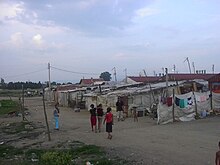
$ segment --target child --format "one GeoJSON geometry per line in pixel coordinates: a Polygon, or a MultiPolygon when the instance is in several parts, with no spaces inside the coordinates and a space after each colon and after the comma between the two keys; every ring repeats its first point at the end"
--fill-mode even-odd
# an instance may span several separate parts
{"type": "Polygon", "coordinates": [[[55,123],[55,130],[59,130],[59,113],[58,104],[56,104],[55,107],[53,114],[54,115],[55,123]]]}
{"type": "Polygon", "coordinates": [[[219,149],[216,153],[215,163],[216,165],[220,165],[220,140],[218,144],[219,149]]]}
{"type": "Polygon", "coordinates": [[[134,122],[137,121],[138,123],[138,116],[137,107],[133,107],[133,112],[134,122]]]}
{"type": "Polygon", "coordinates": [[[113,121],[113,114],[111,113],[111,109],[109,106],[107,109],[107,114],[106,112],[105,118],[103,122],[104,125],[106,121],[106,132],[108,132],[108,137],[106,138],[111,139],[112,139],[112,134],[111,136],[113,121]]]}
{"type": "Polygon", "coordinates": [[[90,111],[91,116],[90,119],[92,131],[94,131],[94,126],[95,128],[95,132],[97,132],[97,128],[96,123],[97,123],[96,112],[96,107],[95,109],[94,104],[91,104],[90,107],[91,108],[90,111]]]}
{"type": "Polygon", "coordinates": [[[102,103],[101,105],[100,103],[97,107],[97,111],[98,123],[98,129],[100,133],[101,131],[101,126],[103,115],[102,103]]]}

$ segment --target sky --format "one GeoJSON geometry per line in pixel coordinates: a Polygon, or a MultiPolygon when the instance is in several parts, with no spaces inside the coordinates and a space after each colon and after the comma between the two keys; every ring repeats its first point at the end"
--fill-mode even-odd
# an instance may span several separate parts
{"type": "Polygon", "coordinates": [[[48,81],[48,62],[50,65],[51,81],[62,82],[78,82],[83,78],[98,78],[102,72],[106,71],[112,74],[112,80],[114,80],[114,69],[116,72],[117,80],[121,80],[126,76],[135,76],[144,75],[143,70],[145,70],[148,76],[163,73],[163,68],[168,68],[168,73],[189,73],[189,65],[185,59],[188,58],[191,70],[206,70],[206,73],[220,72],[220,4],[219,0],[111,0],[39,0],[35,1],[25,0],[0,0],[0,77],[7,82],[23,81],[42,82],[48,81]]]}

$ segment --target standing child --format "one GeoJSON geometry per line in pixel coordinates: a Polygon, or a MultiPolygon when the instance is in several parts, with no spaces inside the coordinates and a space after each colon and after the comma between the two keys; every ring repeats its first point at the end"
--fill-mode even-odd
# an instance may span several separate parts
{"type": "Polygon", "coordinates": [[[101,127],[103,115],[103,111],[102,104],[100,104],[97,106],[97,110],[98,124],[98,129],[100,133],[101,131],[101,127]]]}
{"type": "Polygon", "coordinates": [[[105,118],[103,122],[104,125],[106,121],[106,132],[108,133],[108,137],[106,138],[111,139],[112,139],[112,134],[111,136],[113,121],[113,114],[111,113],[111,109],[109,106],[107,109],[107,114],[106,112],[105,118]]]}
{"type": "Polygon", "coordinates": [[[59,111],[58,104],[56,104],[55,107],[53,114],[54,115],[55,125],[55,130],[59,130],[59,111]]]}
{"type": "Polygon", "coordinates": [[[116,109],[118,121],[121,121],[119,120],[124,121],[124,115],[123,117],[124,113],[123,115],[124,107],[124,102],[123,102],[121,97],[118,97],[118,99],[116,103],[116,109]]]}
{"type": "Polygon", "coordinates": [[[95,128],[95,132],[97,132],[97,124],[96,126],[97,122],[96,113],[96,107],[95,109],[94,104],[91,104],[90,106],[91,110],[90,108],[90,115],[91,113],[90,119],[92,131],[94,131],[94,126],[95,128]]]}
{"type": "Polygon", "coordinates": [[[134,122],[137,121],[138,123],[138,116],[137,107],[133,107],[133,111],[132,109],[133,112],[134,122]]]}

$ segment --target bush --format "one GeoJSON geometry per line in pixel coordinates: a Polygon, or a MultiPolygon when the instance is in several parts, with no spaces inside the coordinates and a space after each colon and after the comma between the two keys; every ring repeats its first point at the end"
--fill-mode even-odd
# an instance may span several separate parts
{"type": "Polygon", "coordinates": [[[71,165],[72,163],[72,156],[69,152],[65,153],[66,152],[49,151],[49,152],[44,153],[41,158],[42,163],[48,165],[71,165]]]}

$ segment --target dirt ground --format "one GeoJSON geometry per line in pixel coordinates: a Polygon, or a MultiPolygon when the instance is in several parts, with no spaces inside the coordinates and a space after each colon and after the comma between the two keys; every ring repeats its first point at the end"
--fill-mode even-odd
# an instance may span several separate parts
{"type": "MultiPolygon", "coordinates": [[[[171,165],[214,165],[215,153],[218,149],[217,145],[220,138],[220,120],[219,116],[211,117],[190,122],[178,122],[165,125],[157,125],[155,120],[153,120],[147,117],[139,117],[139,122],[134,122],[132,118],[126,118],[126,120],[118,122],[115,117],[113,129],[113,136],[112,140],[107,139],[107,135],[104,130],[104,124],[101,133],[95,133],[91,131],[89,120],[89,112],[85,110],[81,110],[80,112],[75,112],[72,108],[60,107],[60,131],[54,130],[54,121],[52,115],[53,109],[54,107],[49,103],[46,104],[47,112],[52,141],[49,141],[46,133],[45,120],[43,110],[42,97],[25,98],[25,106],[29,109],[29,113],[26,117],[29,121],[33,122],[41,128],[42,134],[34,138],[29,141],[21,139],[10,143],[16,146],[30,146],[40,142],[42,147],[49,147],[59,142],[65,142],[63,141],[73,140],[104,147],[106,150],[110,158],[116,156],[131,161],[136,165],[171,165]]],[[[6,124],[10,122],[21,121],[21,117],[10,117],[4,118],[0,117],[0,124],[6,124]]]]}

